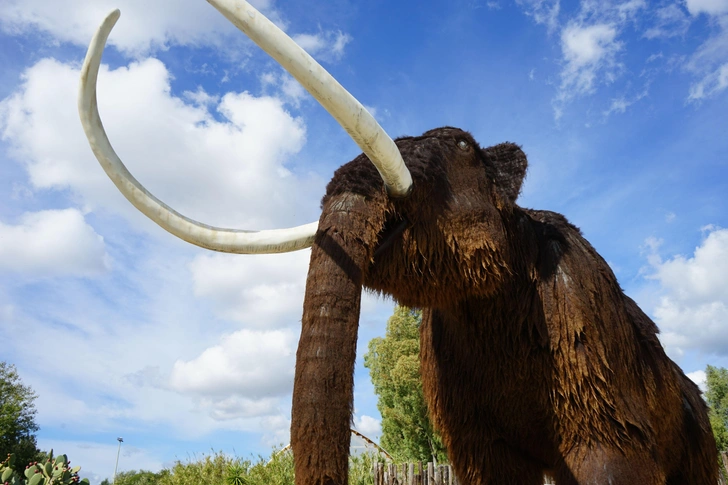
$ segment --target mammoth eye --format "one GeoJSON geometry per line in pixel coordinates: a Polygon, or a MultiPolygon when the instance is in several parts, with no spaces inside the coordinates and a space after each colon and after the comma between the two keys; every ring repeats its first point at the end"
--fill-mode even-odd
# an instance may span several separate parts
{"type": "Polygon", "coordinates": [[[469,144],[465,141],[464,140],[460,140],[457,144],[458,147],[463,150],[467,150],[469,148],[469,144]]]}

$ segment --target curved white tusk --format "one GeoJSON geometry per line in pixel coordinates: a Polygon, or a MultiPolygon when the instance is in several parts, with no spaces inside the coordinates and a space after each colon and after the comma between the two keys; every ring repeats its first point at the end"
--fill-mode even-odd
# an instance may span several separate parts
{"type": "Polygon", "coordinates": [[[374,164],[382,177],[390,195],[398,197],[407,195],[411,189],[412,179],[396,145],[366,109],[302,48],[269,20],[244,0],[206,0],[211,4],[273,58],[304,86],[307,91],[337,120],[374,164]]]}
{"type": "Polygon", "coordinates": [[[289,252],[312,246],[318,222],[287,229],[259,231],[248,231],[218,228],[197,222],[175,211],[146,190],[130,173],[115,152],[109,141],[99,116],[97,104],[96,87],[99,67],[104,47],[109,34],[121,14],[118,9],[108,15],[95,34],[89,47],[81,72],[78,106],[80,118],[87,138],[96,157],[107,174],[120,191],[135,207],[160,226],[174,235],[197,246],[228,253],[255,254],[289,252]]]}

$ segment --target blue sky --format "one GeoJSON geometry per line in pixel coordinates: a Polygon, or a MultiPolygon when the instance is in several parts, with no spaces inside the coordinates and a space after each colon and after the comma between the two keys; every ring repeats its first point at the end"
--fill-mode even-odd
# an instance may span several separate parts
{"type": "MultiPolygon", "coordinates": [[[[358,154],[358,148],[302,88],[203,0],[4,0],[0,5],[0,333],[3,343],[0,358],[16,365],[24,381],[38,391],[39,446],[67,453],[93,481],[112,475],[118,435],[124,437],[119,469],[156,469],[215,449],[240,455],[267,454],[273,445],[287,442],[293,369],[309,251],[267,256],[218,255],[187,245],[145,220],[112,186],[91,154],[78,120],[75,101],[80,64],[93,31],[109,11],[118,7],[123,14],[110,38],[99,82],[99,108],[113,144],[129,168],[153,193],[185,214],[209,224],[249,229],[291,226],[316,221],[323,189],[335,169],[358,154]]],[[[446,124],[467,129],[485,146],[508,140],[521,144],[531,163],[520,205],[564,213],[610,263],[625,290],[659,323],[667,353],[698,381],[706,364],[728,365],[728,0],[621,1],[495,0],[370,2],[258,0],[253,4],[285,29],[370,110],[391,136],[414,135],[446,124]]],[[[356,376],[355,425],[367,435],[378,436],[376,398],[361,360],[369,339],[382,334],[393,303],[368,296],[364,301],[356,376]]]]}

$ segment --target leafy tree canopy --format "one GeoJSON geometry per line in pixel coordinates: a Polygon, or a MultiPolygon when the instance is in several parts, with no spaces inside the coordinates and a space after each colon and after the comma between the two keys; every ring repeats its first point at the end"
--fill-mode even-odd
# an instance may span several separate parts
{"type": "Polygon", "coordinates": [[[35,421],[36,411],[34,403],[37,396],[30,387],[23,384],[14,365],[0,361],[0,459],[4,458],[11,453],[15,455],[15,468],[19,470],[24,469],[29,462],[34,461],[38,453],[35,434],[39,428],[35,421]]]}
{"type": "Polygon", "coordinates": [[[706,369],[706,380],[707,390],[705,394],[706,400],[710,408],[709,416],[712,429],[716,439],[716,443],[719,451],[728,451],[728,369],[715,367],[708,365],[706,369]]]}
{"type": "Polygon", "coordinates": [[[428,461],[434,458],[441,462],[447,460],[444,445],[432,426],[424,398],[419,365],[419,328],[421,321],[421,311],[398,306],[387,323],[385,338],[375,338],[370,341],[368,353],[364,357],[364,364],[369,370],[375,392],[378,396],[378,408],[382,417],[382,430],[381,445],[398,460],[407,461],[428,461]]]}

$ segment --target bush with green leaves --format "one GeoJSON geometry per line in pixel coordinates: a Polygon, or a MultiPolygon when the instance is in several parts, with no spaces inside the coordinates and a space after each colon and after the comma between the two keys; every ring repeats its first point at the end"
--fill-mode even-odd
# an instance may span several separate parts
{"type": "Polygon", "coordinates": [[[24,477],[17,473],[13,468],[15,464],[15,455],[9,454],[6,460],[0,463],[0,483],[10,485],[73,485],[80,484],[89,485],[88,478],[81,479],[78,474],[81,467],[77,466],[72,468],[66,455],[60,455],[54,459],[53,454],[53,450],[51,450],[48,455],[46,460],[42,462],[34,462],[29,464],[24,471],[24,477]]]}
{"type": "MultiPolygon", "coordinates": [[[[217,452],[184,462],[178,460],[172,467],[156,473],[148,471],[130,471],[119,473],[113,485],[281,485],[294,485],[294,470],[292,453],[288,450],[274,449],[269,458],[259,457],[255,460],[232,457],[221,452],[217,452]]],[[[382,458],[375,454],[360,454],[351,457],[350,464],[349,481],[350,485],[373,485],[372,463],[382,458]]]]}

